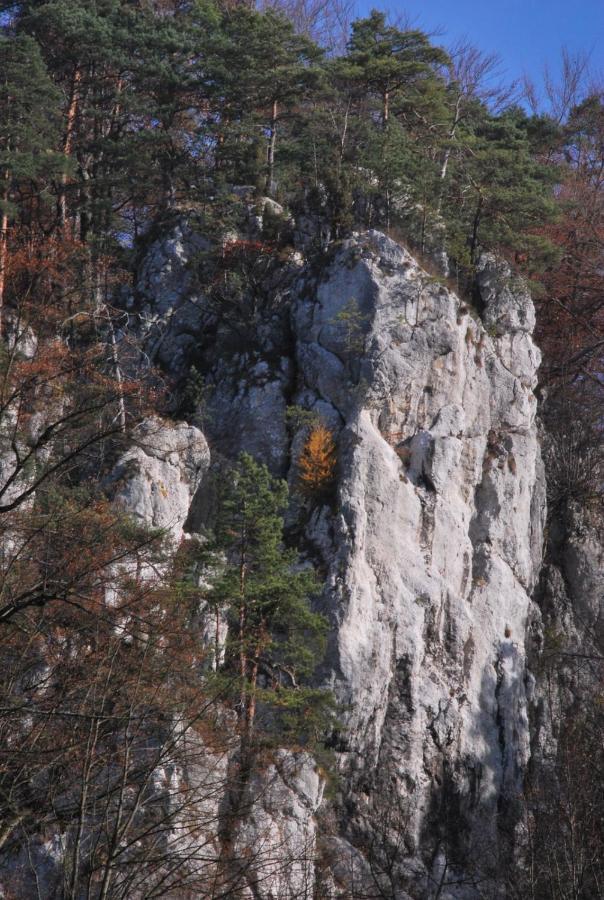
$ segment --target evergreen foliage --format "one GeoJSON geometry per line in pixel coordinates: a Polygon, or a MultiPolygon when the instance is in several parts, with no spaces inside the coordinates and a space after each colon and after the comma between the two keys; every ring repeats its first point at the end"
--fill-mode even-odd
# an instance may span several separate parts
{"type": "MultiPolygon", "coordinates": [[[[233,219],[232,187],[238,185],[278,199],[296,213],[312,214],[337,239],[356,227],[397,227],[419,249],[433,246],[435,233],[457,266],[469,277],[481,249],[516,250],[530,245],[535,266],[547,243],[542,235],[538,242],[533,231],[552,216],[551,168],[544,164],[544,119],[510,107],[493,113],[475,85],[467,86],[445,51],[420,30],[397,28],[377,10],[353,23],[348,45],[341,55],[328,58],[308,37],[296,33],[291,21],[271,9],[262,13],[246,4],[228,5],[205,0],[164,10],[157,5],[135,7],[123,0],[110,0],[93,6],[80,0],[31,0],[11,8],[5,22],[2,52],[10,67],[10,54],[28,58],[20,91],[31,91],[10,160],[15,173],[35,174],[61,159],[64,173],[45,186],[57,209],[35,210],[35,226],[46,229],[69,227],[78,238],[111,253],[146,230],[157,215],[183,205],[200,207],[217,232],[233,219]]],[[[32,212],[12,182],[4,200],[31,223],[32,212]]]]}
{"type": "Polygon", "coordinates": [[[408,96],[418,91],[421,81],[434,78],[436,66],[445,64],[448,60],[447,54],[441,49],[431,45],[427,36],[419,30],[403,30],[387,24],[385,13],[373,10],[368,18],[354,21],[346,56],[340,61],[341,71],[352,84],[370,98],[375,96],[379,102],[379,111],[382,127],[386,127],[390,117],[391,108],[403,93],[408,96]]]}
{"type": "Polygon", "coordinates": [[[249,741],[259,724],[266,731],[278,732],[280,740],[313,741],[320,737],[326,725],[325,713],[331,708],[331,698],[327,692],[309,687],[308,680],[323,655],[327,623],[323,616],[312,611],[308,598],[320,588],[312,569],[300,567],[296,550],[285,548],[283,540],[283,518],[288,495],[286,482],[272,478],[266,467],[247,454],[242,454],[221,497],[213,540],[204,550],[201,557],[202,569],[209,581],[208,604],[226,615],[230,625],[224,664],[219,676],[229,694],[234,691],[243,735],[249,741]]]}
{"type": "MultiPolygon", "coordinates": [[[[420,30],[394,26],[377,10],[356,21],[341,52],[328,54],[274,9],[262,12],[251,3],[163,0],[0,0],[0,623],[3,628],[0,672],[2,759],[0,770],[0,849],[16,849],[38,879],[40,842],[63,868],[53,896],[239,896],[241,883],[207,884],[206,851],[192,857],[187,842],[205,833],[225,872],[234,846],[215,798],[241,798],[261,745],[317,746],[333,723],[333,697],[314,686],[326,643],[327,620],[312,608],[321,584],[285,540],[286,484],[245,453],[223,480],[212,534],[175,552],[160,532],[139,527],[104,496],[105,476],[137,425],[162,405],[160,376],[141,369],[134,328],[120,341],[130,307],[123,309],[119,287],[131,281],[138,253],[185,210],[207,240],[188,273],[204,295],[215,356],[232,352],[254,364],[256,348],[266,352],[267,320],[288,321],[289,292],[299,255],[323,268],[331,245],[357,229],[380,227],[425,253],[446,251],[456,281],[471,289],[477,260],[485,249],[507,256],[541,285],[539,327],[551,397],[544,418],[551,433],[550,505],[559,522],[570,503],[601,509],[604,204],[604,104],[601,88],[581,97],[567,86],[563,103],[549,115],[531,114],[480,83],[492,63],[472,50],[450,55],[420,30]],[[232,763],[212,785],[197,782],[210,757],[236,759],[242,764],[234,779],[232,763]],[[175,789],[157,785],[175,771],[185,773],[175,789]],[[207,652],[207,631],[216,622],[214,648],[207,652]],[[237,711],[239,730],[231,728],[227,706],[237,711]]],[[[547,864],[525,867],[536,874],[532,892],[550,883],[550,846],[567,861],[571,832],[550,825],[572,807],[592,859],[601,859],[600,795],[580,791],[603,729],[598,716],[571,722],[559,756],[572,789],[550,803],[535,785],[535,847],[547,864]]],[[[334,483],[337,457],[333,434],[309,410],[289,407],[290,427],[306,433],[298,460],[298,490],[323,501],[334,483]]],[[[366,389],[357,366],[367,328],[353,297],[333,320],[357,396],[366,389]]],[[[191,420],[210,416],[205,344],[171,408],[191,420]]],[[[585,881],[595,893],[602,873],[590,864],[585,881]]],[[[562,894],[572,877],[557,865],[562,894]]],[[[9,895],[26,896],[17,881],[9,895]]]]}
{"type": "MultiPolygon", "coordinates": [[[[48,177],[58,167],[58,155],[55,148],[59,133],[60,94],[47,72],[38,44],[30,37],[23,35],[13,38],[0,35],[0,168],[5,182],[10,182],[12,189],[26,190],[26,184],[35,182],[44,176],[48,177]]],[[[46,184],[36,184],[38,195],[44,192],[46,184]]]]}
{"type": "Polygon", "coordinates": [[[472,266],[482,249],[512,247],[519,251],[538,250],[540,243],[534,233],[543,222],[553,217],[555,210],[552,189],[556,174],[540,163],[532,147],[530,121],[520,109],[510,109],[497,118],[482,111],[466,138],[467,149],[464,156],[454,161],[451,167],[451,185],[443,207],[451,247],[458,262],[472,266]]]}

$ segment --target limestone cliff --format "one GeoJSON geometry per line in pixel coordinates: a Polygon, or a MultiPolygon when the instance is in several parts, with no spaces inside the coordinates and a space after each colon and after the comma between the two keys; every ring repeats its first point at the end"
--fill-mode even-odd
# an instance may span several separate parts
{"type": "MultiPolygon", "coordinates": [[[[212,452],[232,457],[245,448],[295,483],[297,436],[286,431],[285,408],[292,403],[315,413],[338,435],[338,479],[333,499],[321,506],[298,503],[291,520],[327,576],[322,605],[333,626],[322,676],[342,703],[344,728],[332,740],[339,777],[331,800],[320,805],[321,790],[298,791],[296,779],[281,778],[279,791],[293,794],[289,804],[281,799],[271,822],[271,799],[242,826],[242,841],[279,840],[296,856],[296,846],[319,861],[311,878],[307,865],[256,884],[254,897],[354,896],[353,884],[399,884],[416,896],[472,894],[471,882],[488,877],[511,848],[519,797],[530,756],[529,707],[534,682],[527,665],[526,629],[537,613],[531,597],[540,570],[545,499],[534,391],[540,355],[531,338],[535,317],[530,295],[505,264],[485,255],[480,263],[479,296],[472,304],[422,269],[406,250],[379,232],[365,232],[339,245],[321,265],[291,265],[285,303],[271,306],[244,347],[225,349],[224,330],[201,290],[191,288],[188,266],[202,240],[181,223],[171,238],[152,245],[139,273],[138,292],[142,331],[152,356],[180,378],[194,361],[210,387],[205,429],[212,452]]],[[[308,774],[296,777],[308,784],[313,764],[303,759],[308,774]]]]}
{"type": "Polygon", "coordinates": [[[325,540],[325,522],[317,517],[309,529],[330,568],[327,604],[334,622],[330,668],[338,696],[351,709],[339,757],[346,778],[350,834],[367,842],[386,809],[396,803],[404,820],[407,847],[399,862],[418,853],[429,865],[450,867],[497,845],[497,821],[509,814],[529,758],[528,679],[524,639],[532,589],[539,572],[544,495],[533,391],[540,357],[529,336],[535,319],[530,299],[523,289],[509,290],[509,271],[486,257],[480,276],[483,321],[453,293],[423,272],[405,252],[382,236],[371,232],[341,251],[315,294],[302,297],[297,318],[297,353],[305,383],[304,400],[330,404],[341,415],[339,501],[330,522],[330,541],[325,540]],[[347,360],[336,323],[338,314],[353,296],[363,316],[363,352],[347,360]]]}

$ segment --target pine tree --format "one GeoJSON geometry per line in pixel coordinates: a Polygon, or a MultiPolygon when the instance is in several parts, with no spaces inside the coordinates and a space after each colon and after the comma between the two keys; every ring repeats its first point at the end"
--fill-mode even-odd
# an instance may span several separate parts
{"type": "Polygon", "coordinates": [[[411,211],[427,207],[436,179],[435,121],[442,117],[444,83],[438,69],[448,62],[447,53],[432,45],[426,35],[416,30],[404,30],[388,25],[384,14],[373,11],[370,16],[354,22],[346,55],[329,63],[339,92],[348,95],[346,126],[347,145],[346,164],[356,189],[357,214],[367,226],[384,225],[388,228],[411,211]]]}
{"type": "Polygon", "coordinates": [[[110,200],[106,179],[105,152],[108,140],[114,136],[121,122],[120,107],[124,73],[127,69],[124,41],[129,27],[119,0],[110,0],[98,5],[79,0],[30,0],[20,7],[16,25],[18,33],[33,36],[40,47],[49,72],[62,94],[61,112],[63,117],[60,149],[66,160],[73,160],[72,178],[63,175],[57,188],[57,216],[59,228],[65,233],[73,233],[72,224],[79,222],[81,235],[86,240],[91,232],[99,235],[107,231],[110,224],[110,200]]]}
{"type": "Polygon", "coordinates": [[[294,32],[291,22],[272,11],[262,14],[240,5],[223,16],[221,25],[205,43],[205,57],[213,87],[212,98],[217,114],[218,162],[237,180],[237,167],[245,180],[269,195],[275,194],[277,186],[277,135],[300,114],[299,104],[313,95],[320,80],[319,61],[323,52],[307,38],[294,32]]]}
{"type": "Polygon", "coordinates": [[[348,46],[348,53],[342,63],[342,70],[351,80],[379,99],[382,126],[386,127],[390,117],[392,104],[400,92],[409,94],[420,81],[433,75],[435,67],[448,61],[447,54],[441,49],[432,45],[426,35],[418,30],[403,30],[387,24],[385,13],[373,10],[368,18],[356,20],[352,26],[352,33],[348,46]]]}
{"type": "Polygon", "coordinates": [[[230,685],[237,685],[238,709],[243,736],[249,742],[257,725],[258,711],[262,707],[265,728],[278,721],[281,738],[288,729],[297,739],[310,737],[329,699],[325,692],[308,687],[308,680],[323,652],[326,626],[324,617],[312,611],[308,598],[319,589],[313,570],[300,568],[296,551],[285,548],[283,542],[283,515],[287,500],[287,483],[272,478],[266,467],[256,462],[247,454],[242,454],[220,504],[213,545],[202,556],[206,566],[212,554],[215,567],[218,552],[226,554],[226,563],[218,576],[210,577],[211,587],[207,596],[208,603],[227,610],[229,626],[224,672],[230,685]]]}
{"type": "Polygon", "coordinates": [[[49,78],[38,46],[34,40],[26,36],[8,37],[0,36],[0,318],[4,299],[7,261],[9,224],[19,211],[19,201],[24,204],[26,198],[39,198],[44,195],[48,178],[59,168],[59,159],[54,151],[57,138],[59,121],[57,113],[59,94],[49,78]]]}
{"type": "Polygon", "coordinates": [[[547,243],[534,234],[554,213],[553,172],[538,160],[531,144],[531,121],[520,109],[512,109],[494,118],[484,108],[471,125],[471,133],[465,137],[467,152],[452,163],[451,184],[443,209],[447,225],[449,247],[459,263],[471,268],[482,250],[510,248],[517,250],[533,249],[535,255],[548,251],[547,243]]]}

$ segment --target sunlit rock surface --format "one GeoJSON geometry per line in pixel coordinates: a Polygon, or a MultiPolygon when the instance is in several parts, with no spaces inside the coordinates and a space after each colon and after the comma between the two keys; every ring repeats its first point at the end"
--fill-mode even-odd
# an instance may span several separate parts
{"type": "MultiPolygon", "coordinates": [[[[245,353],[206,351],[206,375],[213,388],[207,432],[228,457],[246,448],[295,482],[295,450],[301,438],[285,429],[285,407],[294,404],[316,413],[335,433],[338,445],[338,480],[329,504],[301,509],[297,526],[305,531],[308,552],[328,575],[321,605],[331,621],[329,649],[321,675],[342,703],[343,730],[332,741],[339,779],[335,800],[323,804],[309,768],[302,786],[273,767],[256,808],[242,824],[239,839],[252,845],[256,835],[274,848],[284,841],[296,857],[301,846],[322,846],[324,896],[350,896],[346,878],[369,878],[396,834],[401,835],[394,866],[410,895],[446,895],[443,872],[461,872],[474,860],[497,855],[501,832],[514,833],[519,795],[530,754],[529,707],[534,682],[528,671],[525,632],[536,611],[531,596],[540,570],[545,499],[534,393],[540,354],[530,338],[535,319],[530,295],[505,265],[486,255],[479,265],[480,308],[459,297],[443,279],[427,274],[402,247],[378,232],[366,232],[340,244],[318,272],[316,265],[292,272],[285,308],[272,307],[245,353]],[[321,824],[329,807],[330,834],[321,824]]],[[[152,524],[182,523],[207,458],[200,450],[196,461],[176,463],[137,447],[128,453],[138,471],[119,495],[128,508],[152,524]],[[171,500],[165,505],[146,484],[162,481],[171,500]]],[[[195,328],[171,327],[173,305],[176,322],[191,290],[183,255],[171,243],[144,275],[153,285],[145,304],[163,322],[162,345],[170,348],[171,359],[184,360],[195,342],[195,328]]],[[[273,878],[256,879],[256,897],[291,896],[277,869],[273,878]]],[[[316,874],[303,866],[293,880],[303,877],[310,898],[316,874]]],[[[208,333],[198,334],[199,347],[208,347],[208,333]]]]}

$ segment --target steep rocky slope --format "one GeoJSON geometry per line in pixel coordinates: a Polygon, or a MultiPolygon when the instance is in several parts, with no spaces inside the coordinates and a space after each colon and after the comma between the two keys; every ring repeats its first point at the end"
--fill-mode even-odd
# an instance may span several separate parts
{"type": "MultiPolygon", "coordinates": [[[[190,266],[202,239],[181,221],[170,238],[152,244],[138,275],[138,306],[151,357],[180,378],[194,362],[210,387],[203,426],[213,455],[232,457],[245,448],[295,483],[297,437],[286,430],[285,407],[294,404],[316,413],[338,436],[338,478],[334,498],[321,506],[297,503],[291,525],[304,532],[307,550],[327,575],[322,605],[333,626],[323,676],[342,704],[345,728],[332,741],[339,776],[334,800],[319,807],[322,791],[297,787],[312,780],[312,760],[298,760],[296,779],[280,778],[278,810],[271,819],[271,799],[242,826],[242,840],[283,842],[293,855],[319,856],[320,896],[354,896],[351,878],[358,884],[399,883],[418,896],[468,890],[476,872],[483,879],[509,849],[530,752],[529,707],[534,681],[527,667],[526,628],[540,616],[530,597],[540,570],[545,498],[533,392],[540,355],[531,338],[535,318],[530,296],[505,265],[488,256],[481,261],[479,311],[423,270],[405,250],[379,232],[363,233],[341,244],[319,268],[291,263],[284,303],[271,305],[243,348],[224,343],[225,328],[199,288],[191,287],[190,266]]],[[[312,879],[304,865],[286,886],[282,875],[256,885],[254,897],[312,896],[312,879]]],[[[193,508],[203,506],[203,483],[193,508]]]]}
{"type": "Polygon", "coordinates": [[[329,566],[329,605],[335,622],[331,662],[337,693],[352,708],[340,758],[353,798],[349,826],[364,834],[394,800],[404,812],[408,855],[421,849],[452,864],[478,840],[482,850],[496,843],[495,824],[519,792],[529,750],[526,659],[523,642],[532,589],[539,571],[543,509],[543,485],[532,392],[539,355],[529,336],[534,320],[530,298],[521,290],[509,291],[509,272],[485,258],[480,281],[484,307],[482,324],[456,296],[425,275],[402,250],[380,235],[370,234],[341,252],[316,295],[304,300],[297,318],[298,353],[308,390],[337,408],[343,419],[338,507],[329,545],[315,532],[329,566]],[[345,389],[350,382],[337,332],[331,324],[350,297],[356,297],[364,317],[364,348],[356,378],[363,387],[362,400],[351,405],[345,389]],[[350,266],[350,254],[361,249],[361,259],[350,266]]]}

